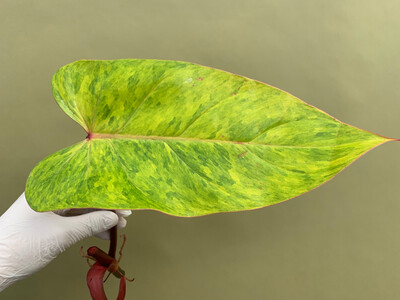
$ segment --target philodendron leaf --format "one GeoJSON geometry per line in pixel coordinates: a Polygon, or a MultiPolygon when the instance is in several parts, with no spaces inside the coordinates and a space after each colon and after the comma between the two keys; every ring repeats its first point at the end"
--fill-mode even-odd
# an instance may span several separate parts
{"type": "Polygon", "coordinates": [[[88,135],[85,140],[52,154],[37,165],[30,175],[26,187],[26,198],[33,209],[43,211],[69,208],[152,209],[179,216],[198,216],[212,213],[255,209],[293,198],[318,186],[332,177],[368,150],[393,139],[385,138],[343,123],[283,91],[260,82],[222,71],[186,62],[128,59],[108,61],[76,61],[57,70],[52,83],[54,96],[61,108],[87,131],[88,135]]]}

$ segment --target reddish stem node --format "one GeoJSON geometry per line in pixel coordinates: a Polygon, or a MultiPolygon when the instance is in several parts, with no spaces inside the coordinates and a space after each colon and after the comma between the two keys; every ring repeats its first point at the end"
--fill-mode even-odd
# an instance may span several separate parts
{"type": "Polygon", "coordinates": [[[87,140],[91,140],[93,136],[93,133],[89,132],[86,133],[88,133],[86,137],[87,140]]]}
{"type": "Polygon", "coordinates": [[[117,228],[115,225],[110,231],[110,246],[108,254],[94,245],[87,250],[87,255],[83,254],[81,247],[81,256],[90,259],[97,261],[92,265],[87,274],[87,283],[93,300],[107,300],[104,290],[104,283],[107,279],[103,281],[106,271],[109,271],[109,276],[111,273],[115,276],[120,279],[120,283],[119,292],[117,300],[121,300],[125,299],[126,291],[126,280],[131,281],[135,279],[129,279],[125,277],[125,271],[118,266],[122,256],[122,250],[125,244],[126,238],[123,234],[123,241],[119,253],[120,255],[117,261],[115,257],[117,243],[117,228]]]}

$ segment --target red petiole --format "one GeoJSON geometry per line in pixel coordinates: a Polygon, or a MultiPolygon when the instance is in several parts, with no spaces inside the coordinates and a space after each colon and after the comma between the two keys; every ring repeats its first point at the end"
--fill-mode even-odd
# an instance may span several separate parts
{"type": "Polygon", "coordinates": [[[126,293],[126,280],[131,281],[135,279],[129,279],[125,277],[125,271],[121,269],[119,265],[122,255],[122,251],[126,241],[126,236],[122,234],[123,240],[119,253],[119,259],[115,259],[116,246],[117,242],[116,227],[113,227],[110,232],[111,237],[110,240],[110,248],[108,254],[94,245],[87,250],[87,255],[83,254],[83,250],[81,247],[81,256],[87,258],[89,264],[89,259],[94,260],[95,262],[90,268],[87,274],[87,284],[89,288],[91,296],[93,300],[107,300],[107,298],[104,289],[104,283],[108,278],[109,275],[111,274],[120,279],[120,285],[117,300],[124,300],[126,293]],[[103,281],[106,271],[110,272],[107,278],[103,281]]]}

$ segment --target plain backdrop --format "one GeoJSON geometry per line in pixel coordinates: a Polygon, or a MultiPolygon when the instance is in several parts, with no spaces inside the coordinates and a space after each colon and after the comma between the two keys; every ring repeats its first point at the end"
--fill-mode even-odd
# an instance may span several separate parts
{"type": "MultiPolygon", "coordinates": [[[[53,99],[51,91],[51,77],[58,68],[77,59],[151,58],[189,61],[225,70],[265,82],[285,90],[345,122],[389,137],[400,138],[400,92],[399,88],[400,68],[400,2],[371,0],[328,1],[322,0],[207,0],[199,1],[177,0],[112,0],[69,0],[57,1],[1,0],[0,9],[0,213],[4,212],[24,190],[25,181],[33,167],[47,155],[85,138],[85,132],[62,112],[53,99]]],[[[191,219],[178,218],[151,211],[139,211],[130,216],[125,233],[129,236],[121,266],[137,280],[128,286],[127,299],[174,300],[199,299],[352,300],[400,299],[400,206],[398,188],[400,169],[400,143],[389,143],[371,151],[332,180],[307,194],[284,203],[254,211],[215,215],[191,219]]],[[[80,246],[100,245],[106,248],[107,243],[91,238],[70,248],[39,273],[10,287],[0,295],[0,299],[89,299],[85,278],[88,267],[79,254],[80,246]]],[[[115,298],[118,282],[111,278],[107,284],[111,299],[115,298]]]]}

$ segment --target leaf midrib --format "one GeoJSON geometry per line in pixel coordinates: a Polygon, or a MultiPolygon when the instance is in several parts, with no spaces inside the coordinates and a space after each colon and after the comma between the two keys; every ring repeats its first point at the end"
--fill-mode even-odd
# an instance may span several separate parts
{"type": "MultiPolygon", "coordinates": [[[[164,136],[143,136],[137,135],[115,134],[90,133],[90,139],[121,139],[140,140],[144,140],[175,141],[209,143],[224,143],[240,145],[255,145],[273,147],[299,148],[333,148],[339,146],[355,145],[357,144],[370,142],[370,140],[352,142],[348,143],[343,143],[334,145],[316,146],[309,146],[289,145],[285,145],[271,144],[251,142],[239,141],[222,140],[214,139],[205,139],[184,137],[164,136]]],[[[379,145],[386,142],[392,139],[383,140],[379,145]]]]}

